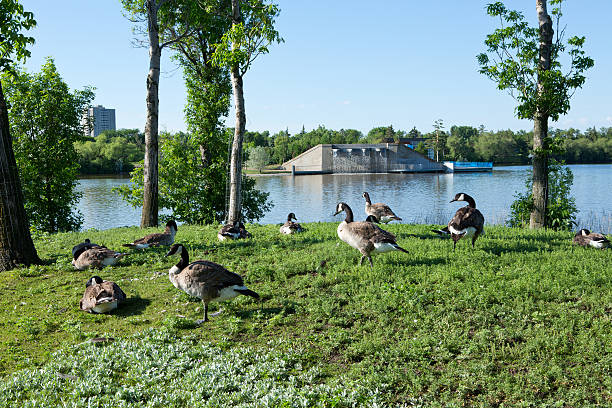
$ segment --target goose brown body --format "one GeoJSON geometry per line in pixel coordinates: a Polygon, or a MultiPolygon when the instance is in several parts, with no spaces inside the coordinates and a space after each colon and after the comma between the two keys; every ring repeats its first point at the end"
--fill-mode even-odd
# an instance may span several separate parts
{"type": "MultiPolygon", "coordinates": [[[[468,202],[468,205],[457,210],[454,216],[449,222],[447,228],[453,240],[453,249],[455,249],[457,241],[464,237],[472,237],[472,246],[474,247],[475,242],[479,235],[483,233],[484,229],[484,217],[480,211],[476,207],[475,200],[467,194],[459,192],[451,202],[460,201],[464,201],[468,202]]],[[[444,233],[445,229],[439,231],[444,233]]]]}
{"type": "Polygon", "coordinates": [[[94,268],[101,269],[106,266],[113,265],[122,257],[128,255],[127,253],[122,253],[111,250],[103,246],[96,246],[91,248],[83,247],[74,253],[72,263],[77,270],[84,270],[90,268],[94,268]]]}
{"type": "Polygon", "coordinates": [[[163,233],[155,233],[147,235],[128,244],[123,244],[124,247],[128,247],[132,248],[143,249],[151,247],[164,246],[171,246],[174,242],[175,236],[178,229],[176,222],[172,220],[166,223],[165,229],[163,233]]]}
{"type": "Polygon", "coordinates": [[[170,249],[166,256],[180,254],[181,260],[169,270],[169,278],[174,286],[192,296],[200,298],[204,304],[204,319],[199,322],[208,321],[208,302],[229,300],[239,295],[247,295],[255,298],[259,298],[258,294],[244,286],[244,282],[241,276],[228,270],[222,266],[213,262],[205,260],[200,260],[189,263],[189,256],[184,246],[180,244],[175,244],[170,249]]]}
{"type": "Polygon", "coordinates": [[[86,285],[86,289],[80,303],[80,309],[92,313],[106,313],[117,308],[118,304],[126,299],[126,295],[125,294],[116,283],[109,281],[103,281],[99,276],[95,276],[90,278],[86,285]]]}
{"type": "Polygon", "coordinates": [[[402,248],[396,243],[396,237],[391,233],[382,229],[373,223],[368,221],[359,222],[353,221],[353,214],[351,208],[344,202],[338,204],[334,216],[343,211],[347,214],[345,220],[340,223],[337,229],[337,233],[340,239],[359,251],[362,255],[360,262],[360,266],[366,257],[369,261],[372,268],[373,262],[371,256],[374,253],[380,253],[397,250],[407,253],[409,252],[402,248]]]}
{"type": "Polygon", "coordinates": [[[603,234],[590,232],[588,229],[582,229],[577,232],[572,241],[574,244],[587,247],[590,246],[600,249],[605,249],[610,247],[610,242],[603,234]]]}
{"type": "Polygon", "coordinates": [[[365,208],[365,213],[374,216],[379,222],[386,223],[394,220],[401,221],[402,219],[397,216],[390,208],[389,206],[383,203],[376,203],[372,204],[370,198],[369,193],[365,192],[362,194],[366,201],[365,208]]]}

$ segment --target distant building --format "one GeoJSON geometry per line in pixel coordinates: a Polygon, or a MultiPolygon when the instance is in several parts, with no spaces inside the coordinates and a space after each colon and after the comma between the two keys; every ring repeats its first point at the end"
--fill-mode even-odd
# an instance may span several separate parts
{"type": "Polygon", "coordinates": [[[294,174],[319,174],[342,173],[405,173],[428,172],[444,172],[446,169],[444,165],[436,162],[420,154],[404,144],[400,143],[381,143],[377,144],[319,144],[281,165],[285,170],[289,170],[294,174]]]}
{"type": "Polygon", "coordinates": [[[89,107],[84,116],[85,134],[91,137],[96,137],[103,132],[107,130],[116,130],[115,113],[115,109],[108,109],[100,105],[89,107]]]}

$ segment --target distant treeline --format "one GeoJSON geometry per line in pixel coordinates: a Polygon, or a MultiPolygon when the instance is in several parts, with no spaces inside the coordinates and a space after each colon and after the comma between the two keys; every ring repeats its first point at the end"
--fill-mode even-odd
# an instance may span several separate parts
{"type": "MultiPolygon", "coordinates": [[[[423,139],[414,149],[424,154],[436,146],[436,133],[432,132],[423,134],[415,128],[409,131],[394,130],[392,126],[374,128],[365,135],[357,130],[351,129],[331,130],[319,125],[318,128],[308,132],[304,130],[297,134],[291,135],[285,130],[272,135],[268,131],[260,132],[247,132],[245,136],[245,146],[249,149],[260,147],[267,149],[271,163],[280,164],[319,144],[366,143],[377,143],[391,139],[398,141],[402,138],[423,139]]],[[[533,139],[533,132],[507,130],[493,131],[485,130],[483,126],[477,128],[469,126],[453,126],[447,131],[442,131],[438,135],[439,160],[475,161],[491,161],[497,164],[530,164],[530,150],[533,139]]],[[[579,163],[612,163],[612,127],[599,129],[590,128],[583,132],[575,129],[562,130],[552,129],[549,134],[559,142],[562,152],[556,158],[572,164],[579,163]]]]}
{"type": "MultiPolygon", "coordinates": [[[[259,132],[247,131],[244,139],[246,155],[255,148],[265,149],[270,164],[280,164],[319,144],[379,143],[391,139],[398,142],[401,138],[424,139],[414,148],[425,155],[428,149],[436,149],[435,132],[423,134],[415,128],[409,131],[394,130],[392,126],[374,128],[365,135],[360,131],[352,129],[333,130],[320,126],[310,131],[305,131],[292,135],[286,130],[273,134],[267,131],[259,132]]],[[[532,132],[506,130],[490,131],[481,126],[477,128],[469,126],[453,126],[447,131],[441,132],[438,137],[439,160],[478,161],[491,161],[497,164],[530,164],[530,148],[532,144],[532,132]]],[[[84,138],[74,144],[79,157],[81,174],[113,174],[130,172],[144,157],[144,134],[137,129],[121,129],[114,131],[108,131],[95,138],[84,138]]],[[[562,152],[555,157],[570,164],[587,163],[612,163],[612,127],[598,129],[592,128],[582,131],[571,128],[567,130],[552,129],[550,133],[553,138],[558,141],[562,152]]]]}
{"type": "Polygon", "coordinates": [[[137,129],[121,129],[113,131],[106,131],[94,138],[90,137],[83,137],[81,141],[75,142],[75,149],[78,155],[81,174],[112,174],[127,173],[133,170],[139,161],[143,160],[145,147],[144,140],[144,134],[137,129]]]}

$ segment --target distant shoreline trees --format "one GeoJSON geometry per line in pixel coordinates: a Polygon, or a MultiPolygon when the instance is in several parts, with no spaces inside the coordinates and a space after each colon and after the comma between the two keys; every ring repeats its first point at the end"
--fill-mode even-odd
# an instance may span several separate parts
{"type": "MultiPolygon", "coordinates": [[[[489,131],[481,127],[452,125],[446,133],[443,148],[446,160],[465,161],[491,161],[498,165],[526,165],[532,163],[529,156],[533,138],[533,132],[506,130],[489,131]]],[[[295,157],[318,144],[378,143],[383,139],[386,127],[372,129],[367,136],[355,129],[333,130],[320,126],[310,131],[303,130],[292,136],[285,130],[272,134],[268,131],[256,132],[246,130],[244,141],[248,161],[251,152],[256,147],[261,147],[268,153],[269,159],[264,165],[278,165],[295,157]]],[[[118,174],[130,172],[143,157],[143,134],[136,129],[121,129],[116,131],[104,132],[104,139],[92,138],[83,139],[75,144],[81,166],[80,175],[107,174],[118,174]]],[[[571,164],[583,164],[612,163],[612,127],[592,128],[581,131],[575,128],[550,130],[550,137],[559,143],[562,151],[553,155],[556,160],[571,164]]],[[[414,128],[409,132],[396,129],[395,134],[402,138],[419,137],[427,137],[414,128]]],[[[426,151],[417,144],[415,150],[426,155],[426,151]]],[[[259,160],[257,166],[265,161],[259,160]]]]}

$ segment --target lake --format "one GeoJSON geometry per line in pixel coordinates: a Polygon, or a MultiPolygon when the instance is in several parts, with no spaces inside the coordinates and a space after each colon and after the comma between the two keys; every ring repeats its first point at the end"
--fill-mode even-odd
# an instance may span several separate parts
{"type": "MultiPolygon", "coordinates": [[[[488,173],[420,174],[347,174],[325,175],[274,175],[256,176],[256,187],[269,193],[275,207],[258,222],[264,224],[283,223],[289,212],[294,212],[300,222],[331,221],[340,222],[343,216],[332,217],[336,205],[340,200],[348,203],[354,211],[356,220],[365,219],[363,192],[368,191],[373,202],[383,202],[389,205],[404,223],[429,223],[446,224],[455,211],[466,203],[449,203],[456,193],[463,192],[473,195],[488,224],[503,224],[508,217],[515,193],[525,189],[524,182],[532,168],[528,166],[501,166],[488,173]]],[[[574,174],[572,194],[580,211],[577,218],[579,227],[612,234],[612,190],[609,185],[612,180],[612,164],[601,165],[569,165],[574,174]]],[[[84,216],[83,229],[95,228],[104,229],[126,226],[139,225],[141,212],[122,201],[119,196],[111,192],[112,188],[129,182],[129,178],[118,178],[95,177],[81,179],[77,189],[84,194],[77,207],[84,216]]]]}

